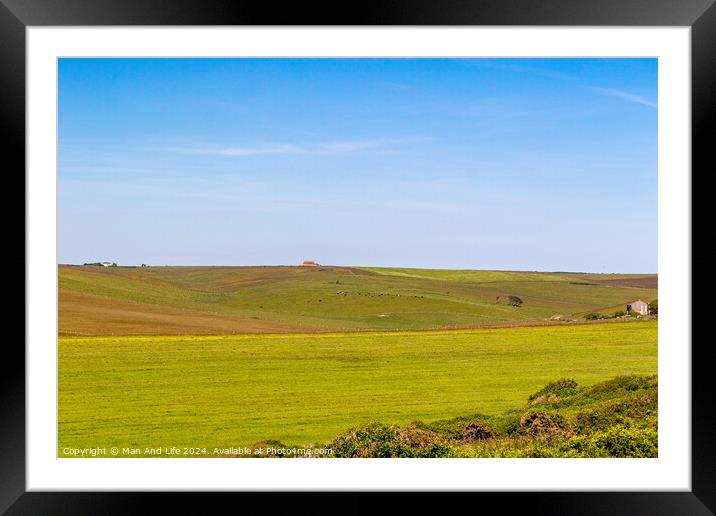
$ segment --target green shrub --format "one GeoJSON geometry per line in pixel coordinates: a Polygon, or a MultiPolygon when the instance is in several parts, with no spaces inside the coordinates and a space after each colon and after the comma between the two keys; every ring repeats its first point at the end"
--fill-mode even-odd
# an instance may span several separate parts
{"type": "Polygon", "coordinates": [[[615,426],[603,431],[599,431],[587,436],[576,435],[572,437],[565,442],[562,447],[564,451],[573,450],[584,456],[593,457],[631,457],[638,458],[658,456],[658,435],[656,431],[650,428],[615,426]]]}
{"type": "Polygon", "coordinates": [[[405,458],[414,457],[449,457],[452,449],[438,434],[413,425],[403,428],[393,425],[386,425],[378,423],[372,423],[354,429],[334,439],[328,446],[333,449],[335,457],[405,458]]]}
{"type": "Polygon", "coordinates": [[[654,315],[658,315],[658,299],[655,299],[648,304],[648,309],[650,314],[654,315]]]}
{"type": "Polygon", "coordinates": [[[505,429],[505,433],[509,436],[517,435],[520,432],[521,428],[520,422],[519,418],[515,419],[508,422],[505,429]]]}
{"type": "Polygon", "coordinates": [[[441,442],[434,442],[427,446],[416,450],[409,456],[420,458],[441,458],[453,456],[453,449],[448,445],[441,442]]]}
{"type": "Polygon", "coordinates": [[[494,432],[488,427],[480,423],[471,422],[461,428],[460,441],[471,442],[488,439],[494,436],[494,432]]]}
{"type": "Polygon", "coordinates": [[[627,391],[632,391],[645,390],[656,387],[657,383],[656,376],[629,376],[624,375],[593,385],[584,393],[588,396],[592,396],[596,394],[607,393],[617,393],[622,390],[627,391]]]}
{"type": "Polygon", "coordinates": [[[480,414],[476,414],[468,416],[461,416],[453,419],[443,420],[428,423],[420,422],[411,423],[413,427],[426,430],[433,432],[443,438],[458,441],[470,442],[471,441],[488,438],[498,432],[486,423],[491,417],[480,414]]]}
{"type": "Polygon", "coordinates": [[[585,320],[598,320],[603,319],[605,318],[603,314],[592,312],[594,313],[589,313],[584,316],[585,320]]]}
{"type": "Polygon", "coordinates": [[[538,398],[545,396],[553,395],[562,397],[574,394],[578,385],[574,379],[568,378],[563,378],[556,381],[548,383],[546,386],[529,396],[528,400],[532,401],[538,398]]]}
{"type": "Polygon", "coordinates": [[[655,428],[658,408],[657,390],[655,388],[639,393],[629,392],[622,396],[604,403],[591,405],[589,409],[581,411],[570,420],[570,426],[577,434],[587,434],[599,430],[605,430],[613,426],[632,426],[636,424],[653,424],[655,428]]]}
{"type": "Polygon", "coordinates": [[[541,412],[530,412],[523,415],[520,421],[520,434],[538,437],[549,438],[558,436],[564,434],[566,428],[566,424],[564,418],[561,414],[552,414],[541,412]]]}
{"type": "Polygon", "coordinates": [[[621,412],[605,409],[598,409],[579,412],[571,421],[571,426],[576,433],[581,435],[590,434],[599,430],[605,430],[616,425],[626,425],[624,416],[621,412]]]}
{"type": "Polygon", "coordinates": [[[612,318],[616,318],[625,316],[626,314],[627,316],[627,312],[622,310],[623,311],[617,311],[612,314],[612,318]]]}
{"type": "Polygon", "coordinates": [[[390,456],[391,449],[389,445],[395,445],[397,438],[397,429],[393,426],[385,425],[378,423],[372,423],[349,431],[345,434],[338,437],[328,446],[334,450],[335,457],[371,457],[390,456]]]}
{"type": "Polygon", "coordinates": [[[522,299],[516,296],[512,295],[511,295],[509,296],[508,297],[507,304],[512,305],[510,306],[518,307],[522,306],[523,302],[522,299]]]}

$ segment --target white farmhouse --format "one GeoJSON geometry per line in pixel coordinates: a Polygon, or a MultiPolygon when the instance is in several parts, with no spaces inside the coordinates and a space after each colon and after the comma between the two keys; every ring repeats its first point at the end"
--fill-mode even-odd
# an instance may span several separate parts
{"type": "Polygon", "coordinates": [[[640,299],[626,305],[626,311],[633,311],[641,315],[648,315],[649,311],[648,304],[640,299]]]}

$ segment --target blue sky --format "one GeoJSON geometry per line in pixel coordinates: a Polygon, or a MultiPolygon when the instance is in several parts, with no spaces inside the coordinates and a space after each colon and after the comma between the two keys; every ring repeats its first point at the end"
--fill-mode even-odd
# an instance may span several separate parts
{"type": "Polygon", "coordinates": [[[58,187],[59,263],[113,260],[120,264],[203,265],[297,264],[306,259],[338,265],[609,272],[657,272],[657,59],[65,59],[59,60],[58,187]]]}

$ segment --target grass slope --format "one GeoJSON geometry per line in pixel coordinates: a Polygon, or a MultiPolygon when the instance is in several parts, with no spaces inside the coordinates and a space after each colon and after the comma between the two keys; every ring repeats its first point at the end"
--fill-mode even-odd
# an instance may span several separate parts
{"type": "Polygon", "coordinates": [[[114,268],[67,266],[59,266],[59,335],[196,335],[250,333],[327,332],[371,330],[412,330],[477,327],[487,325],[543,321],[556,314],[581,314],[621,305],[639,298],[649,301],[657,296],[656,275],[604,275],[592,274],[337,267],[179,267],[114,268]],[[524,306],[517,308],[495,300],[514,294],[524,300],[524,306]]]}
{"type": "MultiPolygon", "coordinates": [[[[348,428],[375,420],[391,424],[406,424],[414,420],[433,421],[476,413],[496,415],[522,404],[527,396],[554,379],[569,376],[585,387],[618,375],[657,373],[657,323],[639,322],[544,327],[415,332],[214,336],[114,337],[60,337],[59,342],[59,454],[65,457],[65,447],[247,446],[270,438],[293,444],[325,443],[348,428]]],[[[164,295],[160,278],[155,276],[157,296],[164,295]]]]}

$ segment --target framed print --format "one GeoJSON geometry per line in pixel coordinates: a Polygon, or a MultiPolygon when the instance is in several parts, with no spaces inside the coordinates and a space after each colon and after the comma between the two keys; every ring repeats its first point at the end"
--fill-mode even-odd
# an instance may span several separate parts
{"type": "Polygon", "coordinates": [[[350,492],[349,510],[358,510],[370,491],[461,491],[539,513],[711,514],[716,506],[710,393],[714,389],[704,344],[692,339],[692,170],[713,168],[709,139],[716,82],[716,9],[709,0],[672,4],[554,2],[501,5],[494,2],[372,5],[351,17],[320,9],[272,12],[255,4],[181,3],[168,9],[160,3],[2,2],[4,146],[24,175],[26,198],[25,348],[16,348],[2,391],[7,424],[0,447],[3,469],[1,508],[9,513],[125,513],[153,496],[186,512],[206,509],[208,492],[350,492]],[[168,500],[167,491],[202,491],[198,498],[168,500]]]}

